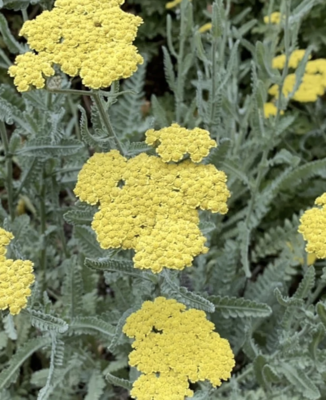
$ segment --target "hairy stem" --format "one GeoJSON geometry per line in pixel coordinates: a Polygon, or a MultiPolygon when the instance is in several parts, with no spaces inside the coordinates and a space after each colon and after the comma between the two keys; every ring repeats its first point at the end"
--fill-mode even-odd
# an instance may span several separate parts
{"type": "Polygon", "coordinates": [[[116,144],[117,149],[119,150],[121,154],[125,154],[124,150],[113,128],[108,114],[104,108],[101,97],[100,96],[98,92],[92,92],[95,103],[100,114],[102,118],[104,124],[107,130],[109,137],[114,139],[116,144]]]}
{"type": "Polygon", "coordinates": [[[46,226],[46,211],[45,196],[46,192],[45,181],[45,169],[43,169],[42,180],[40,192],[40,225],[41,223],[40,229],[40,233],[43,238],[42,246],[40,256],[40,265],[43,277],[42,278],[42,283],[43,291],[45,290],[46,276],[47,259],[46,258],[46,240],[45,236],[46,226]]]}
{"type": "Polygon", "coordinates": [[[12,161],[12,157],[9,151],[9,145],[7,133],[4,121],[0,121],[0,128],[1,140],[2,140],[5,157],[6,175],[6,185],[7,195],[8,207],[11,220],[12,222],[15,218],[15,215],[13,197],[13,188],[12,184],[13,174],[12,161]]]}

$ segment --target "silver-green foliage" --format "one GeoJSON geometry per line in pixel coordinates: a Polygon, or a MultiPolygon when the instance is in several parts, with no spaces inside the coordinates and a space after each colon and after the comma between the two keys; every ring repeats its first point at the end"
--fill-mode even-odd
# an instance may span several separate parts
{"type": "MultiPolygon", "coordinates": [[[[99,91],[101,111],[92,92],[86,109],[76,91],[69,92],[71,83],[61,74],[61,92],[37,90],[18,95],[11,85],[0,85],[0,119],[11,129],[7,157],[20,172],[12,182],[12,199],[6,190],[0,212],[1,226],[14,233],[15,238],[9,247],[9,257],[32,259],[35,267],[36,282],[26,310],[14,318],[3,310],[0,337],[0,398],[5,399],[94,400],[116,399],[130,389],[137,374],[126,368],[131,341],[121,332],[126,320],[145,301],[163,295],[205,312],[214,323],[219,334],[230,341],[237,364],[230,381],[216,390],[207,383],[199,383],[194,399],[324,399],[326,391],[326,302],[323,294],[326,285],[324,261],[318,261],[309,267],[302,237],[297,233],[301,211],[312,205],[315,197],[324,191],[322,178],[326,176],[326,153],[314,134],[325,126],[326,114],[316,108],[301,106],[300,110],[319,113],[309,134],[304,140],[296,134],[296,121],[302,117],[289,99],[282,98],[277,104],[279,111],[288,107],[284,115],[264,119],[263,107],[270,84],[283,84],[284,76],[271,68],[271,57],[280,51],[289,55],[296,45],[301,21],[316,2],[308,0],[290,8],[288,1],[282,0],[281,9],[287,21],[282,27],[263,26],[258,19],[250,19],[250,6],[237,15],[231,14],[231,1],[216,0],[208,17],[212,19],[212,30],[200,35],[191,2],[183,0],[178,21],[170,15],[167,20],[167,44],[162,48],[163,66],[170,92],[167,98],[151,96],[151,117],[143,115],[146,63],[120,87],[116,82],[109,92],[99,91]],[[200,227],[208,240],[209,252],[196,258],[193,266],[180,272],[164,271],[158,274],[133,268],[133,251],[102,250],[90,225],[98,207],[76,201],[73,192],[79,170],[93,151],[106,152],[118,145],[108,131],[103,112],[109,116],[125,155],[131,157],[143,152],[154,152],[143,142],[144,132],[152,126],[159,128],[177,122],[189,128],[199,126],[208,129],[219,144],[204,161],[226,172],[231,195],[226,216],[200,212],[200,227]],[[26,210],[22,216],[10,215],[6,212],[8,200],[16,207],[23,198],[26,210]],[[265,34],[255,45],[250,42],[252,29],[265,34]],[[310,150],[317,148],[319,157],[310,155],[310,150]],[[179,28],[179,38],[172,35],[179,28]],[[35,367],[35,359],[41,367],[35,367]]],[[[1,14],[0,29],[4,42],[13,54],[25,51],[23,46],[15,40],[1,14]]],[[[25,7],[29,2],[3,1],[4,6],[15,9],[25,7]]],[[[301,81],[307,60],[308,52],[296,72],[297,83],[301,81]]],[[[0,183],[8,187],[8,170],[0,165],[0,183]]]]}

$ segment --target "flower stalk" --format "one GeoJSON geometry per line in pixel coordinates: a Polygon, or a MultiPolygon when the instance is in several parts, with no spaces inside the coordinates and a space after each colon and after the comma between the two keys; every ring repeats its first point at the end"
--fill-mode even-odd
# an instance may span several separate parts
{"type": "Polygon", "coordinates": [[[5,157],[6,175],[6,182],[7,198],[9,213],[12,222],[15,218],[15,215],[13,197],[13,188],[12,181],[13,173],[12,162],[12,158],[9,149],[9,145],[7,133],[4,121],[0,121],[0,129],[1,139],[3,144],[3,148],[5,157]]]}

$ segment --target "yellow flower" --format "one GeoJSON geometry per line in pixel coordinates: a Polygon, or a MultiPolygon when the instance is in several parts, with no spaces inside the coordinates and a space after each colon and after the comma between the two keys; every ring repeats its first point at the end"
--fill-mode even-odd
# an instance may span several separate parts
{"type": "MultiPolygon", "coordinates": [[[[156,274],[165,267],[180,270],[191,265],[194,257],[207,252],[208,248],[204,246],[206,240],[199,229],[199,209],[224,214],[228,211],[226,202],[230,194],[226,185],[226,175],[211,165],[196,164],[188,159],[177,163],[166,163],[158,157],[141,154],[129,160],[121,156],[117,149],[106,153],[95,153],[83,167],[79,174],[75,193],[81,200],[94,205],[99,203],[99,211],[95,214],[92,225],[101,247],[105,249],[112,248],[135,249],[134,263],[136,268],[150,269],[156,274]]],[[[200,140],[205,145],[204,153],[211,144],[205,135],[200,140]]],[[[196,145],[192,157],[200,147],[196,145]]],[[[160,135],[161,131],[151,133],[160,135]]],[[[181,158],[179,151],[177,159],[181,158]]],[[[152,137],[154,143],[156,138],[152,137]]]]}
{"type": "Polygon", "coordinates": [[[166,4],[166,9],[171,9],[175,7],[183,1],[181,0],[173,0],[175,1],[171,1],[167,3],[166,4]]]}
{"type": "Polygon", "coordinates": [[[320,74],[325,76],[326,74],[326,59],[315,59],[317,60],[308,61],[307,63],[305,72],[309,74],[313,74],[320,73],[320,74]]]}
{"type": "MultiPolygon", "coordinates": [[[[303,58],[305,54],[306,50],[302,49],[303,50],[295,50],[290,56],[288,66],[289,64],[289,67],[294,69],[297,68],[300,62],[303,58]]],[[[285,65],[286,59],[285,53],[274,58],[273,59],[272,64],[273,68],[278,69],[283,69],[285,65]]],[[[312,56],[308,57],[311,58],[311,57],[312,56]]]]}
{"type": "Polygon", "coordinates": [[[131,396],[140,400],[150,399],[154,400],[167,399],[184,400],[185,396],[191,397],[193,393],[189,388],[189,381],[193,383],[209,379],[213,386],[220,386],[223,380],[229,379],[235,363],[233,354],[228,341],[220,337],[218,333],[214,331],[214,324],[207,320],[205,312],[193,309],[186,310],[186,306],[172,299],[168,300],[163,297],[158,297],[153,302],[149,301],[144,302],[141,309],[127,318],[123,331],[129,338],[136,338],[132,345],[133,349],[129,356],[129,364],[143,373],[134,384],[131,396]]]}
{"type": "Polygon", "coordinates": [[[206,32],[207,31],[211,30],[212,26],[212,23],[207,23],[205,24],[199,28],[199,32],[202,33],[206,32]]]}
{"type": "MultiPolygon", "coordinates": [[[[323,95],[325,91],[326,86],[326,82],[322,75],[305,74],[302,79],[301,84],[298,89],[293,96],[293,100],[300,102],[313,102],[317,100],[318,96],[323,95]]],[[[296,78],[295,74],[289,74],[286,78],[284,82],[283,89],[283,93],[286,97],[292,92],[296,82],[296,78]]],[[[269,94],[273,95],[278,99],[279,89],[278,85],[273,85],[269,90],[269,94]]]]}
{"type": "Polygon", "coordinates": [[[27,303],[27,298],[31,293],[29,286],[34,282],[33,267],[33,263],[29,261],[6,259],[6,247],[14,237],[11,233],[4,230],[5,229],[0,228],[0,310],[4,310],[8,308],[12,315],[18,314],[22,308],[25,308],[27,303]]]}
{"type": "Polygon", "coordinates": [[[276,116],[277,114],[277,108],[274,103],[268,102],[264,104],[264,112],[265,118],[269,118],[271,116],[276,116]]]}
{"type": "Polygon", "coordinates": [[[54,7],[51,11],[45,11],[34,20],[25,22],[19,34],[25,36],[30,47],[38,53],[28,52],[17,57],[14,65],[9,68],[9,74],[15,78],[14,82],[20,92],[28,91],[31,87],[42,88],[45,84],[44,76],[46,77],[54,75],[53,63],[59,65],[63,72],[73,77],[80,75],[85,86],[95,89],[110,86],[113,81],[129,77],[137,70],[137,65],[142,63],[143,59],[132,44],[136,36],[138,27],[142,22],[141,18],[122,11],[119,7],[125,0],[109,0],[105,1],[89,0],[80,1],[76,0],[57,0],[54,7]]]}
{"type": "MultiPolygon", "coordinates": [[[[307,265],[310,266],[314,264],[317,258],[315,254],[313,253],[308,253],[307,256],[307,265]]],[[[297,261],[302,265],[304,265],[304,258],[293,255],[293,261],[297,261]]],[[[294,252],[294,248],[291,242],[286,242],[287,245],[293,254],[294,252]]]]}
{"type": "Polygon", "coordinates": [[[326,192],[323,195],[317,198],[315,202],[319,207],[314,207],[304,213],[300,220],[301,223],[298,230],[303,236],[306,241],[307,241],[306,250],[309,253],[314,253],[317,258],[326,258],[326,192]]]}
{"type": "MultiPolygon", "coordinates": [[[[277,114],[277,108],[275,104],[271,102],[268,102],[264,104],[264,114],[265,118],[269,118],[271,116],[276,116],[277,114]]],[[[281,110],[280,113],[280,115],[283,115],[284,113],[285,112],[281,110]]]]}
{"type": "Polygon", "coordinates": [[[179,161],[187,154],[189,154],[192,161],[197,163],[199,162],[208,155],[210,149],[217,146],[216,142],[210,138],[210,135],[208,131],[198,128],[190,130],[184,128],[175,123],[169,127],[156,131],[153,129],[148,130],[145,134],[146,138],[145,142],[150,145],[158,144],[156,151],[160,156],[164,162],[175,161],[175,162],[179,161]]]}
{"type": "Polygon", "coordinates": [[[267,24],[276,24],[276,25],[280,24],[281,18],[281,13],[279,12],[273,12],[272,14],[264,17],[264,23],[267,24]]]}

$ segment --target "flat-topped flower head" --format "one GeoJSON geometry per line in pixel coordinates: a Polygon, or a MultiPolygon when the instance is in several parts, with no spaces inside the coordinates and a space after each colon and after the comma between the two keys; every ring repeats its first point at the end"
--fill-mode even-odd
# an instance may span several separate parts
{"type": "Polygon", "coordinates": [[[35,280],[33,273],[33,263],[28,260],[18,260],[6,259],[6,247],[14,237],[11,233],[4,230],[5,229],[0,228],[0,310],[5,310],[9,308],[10,313],[13,315],[18,314],[27,304],[27,298],[31,293],[30,286],[35,280]]]}
{"type": "Polygon", "coordinates": [[[164,267],[180,270],[192,265],[192,261],[197,255],[206,253],[208,249],[205,245],[206,240],[199,228],[199,209],[224,214],[228,211],[226,202],[230,195],[226,185],[227,176],[212,165],[195,164],[188,159],[177,163],[166,163],[158,157],[141,154],[127,161],[116,149],[106,153],[96,153],[86,162],[79,174],[74,192],[81,200],[93,205],[99,204],[99,211],[95,214],[92,225],[101,247],[105,249],[112,248],[135,249],[134,261],[135,268],[150,269],[155,273],[160,272],[164,267]]]}
{"type": "Polygon", "coordinates": [[[175,161],[175,162],[179,161],[188,153],[193,162],[197,163],[207,156],[211,148],[216,147],[217,143],[211,139],[208,131],[198,128],[191,130],[184,128],[175,123],[170,126],[157,131],[153,129],[148,130],[145,134],[146,136],[146,143],[150,145],[158,145],[156,151],[160,156],[164,162],[175,161]]]}
{"type": "Polygon", "coordinates": [[[186,310],[186,306],[172,299],[168,300],[163,297],[158,297],[153,302],[149,301],[143,303],[142,308],[127,318],[123,331],[128,337],[136,339],[132,344],[133,350],[129,356],[129,364],[143,373],[135,383],[131,393],[132,397],[142,400],[148,399],[157,400],[164,398],[168,399],[184,400],[185,396],[191,397],[193,393],[189,388],[189,381],[193,383],[200,381],[209,380],[213,386],[220,386],[223,380],[229,379],[235,363],[233,354],[228,341],[220,337],[218,333],[214,331],[215,325],[207,320],[205,312],[193,309],[186,310]]]}
{"type": "Polygon", "coordinates": [[[16,58],[15,65],[9,68],[9,74],[15,78],[14,82],[19,91],[28,91],[31,87],[42,88],[45,84],[44,77],[54,75],[53,64],[59,65],[62,71],[72,77],[80,75],[85,86],[94,89],[109,87],[113,81],[129,77],[137,70],[137,66],[143,62],[143,58],[138,54],[137,49],[132,43],[136,36],[138,27],[142,22],[141,18],[120,10],[120,6],[125,0],[57,0],[52,11],[44,11],[34,20],[25,22],[19,34],[26,37],[30,48],[36,52],[28,52],[16,58]]]}
{"type": "Polygon", "coordinates": [[[269,15],[265,16],[264,17],[264,23],[267,24],[272,24],[279,25],[281,21],[281,13],[279,12],[274,12],[269,15]]]}
{"type": "MultiPolygon", "coordinates": [[[[325,77],[319,74],[305,74],[299,87],[292,97],[293,100],[300,102],[315,102],[319,96],[323,95],[325,91],[326,87],[326,75],[325,77]]],[[[296,82],[296,78],[295,74],[289,74],[285,79],[283,87],[283,93],[286,98],[293,90],[295,86],[296,82]]],[[[269,93],[277,98],[278,98],[279,94],[279,85],[274,85],[269,89],[269,93]]]]}
{"type": "MultiPolygon", "coordinates": [[[[290,56],[288,64],[289,68],[291,68],[296,69],[303,58],[305,54],[306,50],[302,49],[297,49],[299,50],[294,50],[290,56]]],[[[287,55],[284,54],[274,57],[272,63],[273,68],[278,69],[284,69],[286,60],[286,56],[287,55]]],[[[311,56],[308,57],[311,58],[311,56]]]]}
{"type": "Polygon", "coordinates": [[[304,213],[300,220],[301,223],[298,230],[303,236],[306,241],[307,241],[306,250],[309,253],[314,253],[317,258],[321,259],[326,257],[326,192],[315,200],[315,204],[321,207],[314,207],[304,213]]]}
{"type": "Polygon", "coordinates": [[[277,114],[277,108],[275,104],[271,102],[268,102],[264,104],[264,114],[265,118],[269,118],[271,116],[276,116],[277,114]]]}

